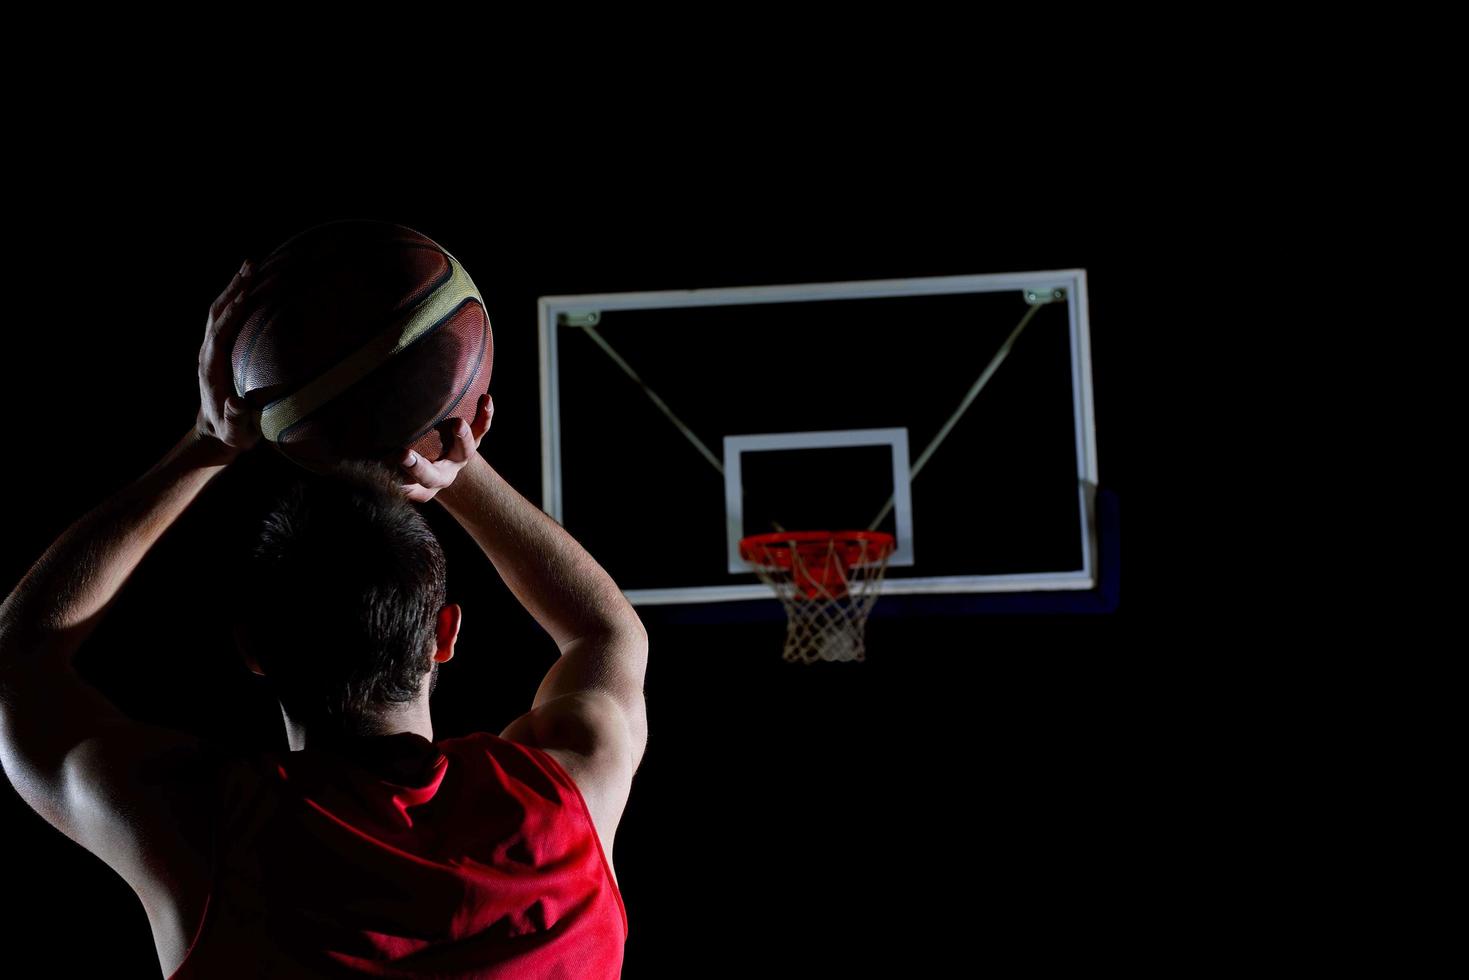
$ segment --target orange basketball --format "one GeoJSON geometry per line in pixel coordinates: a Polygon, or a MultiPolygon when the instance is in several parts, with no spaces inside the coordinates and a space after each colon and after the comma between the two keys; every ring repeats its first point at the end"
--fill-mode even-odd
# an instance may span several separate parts
{"type": "Polygon", "coordinates": [[[406,447],[433,461],[448,447],[436,427],[451,416],[472,422],[479,395],[488,391],[493,358],[493,335],[483,300],[464,267],[432,239],[407,227],[383,221],[348,219],[319,224],[287,240],[258,263],[247,298],[244,322],[231,354],[235,393],[261,412],[261,438],[305,468],[319,473],[338,459],[381,459],[406,447]]]}

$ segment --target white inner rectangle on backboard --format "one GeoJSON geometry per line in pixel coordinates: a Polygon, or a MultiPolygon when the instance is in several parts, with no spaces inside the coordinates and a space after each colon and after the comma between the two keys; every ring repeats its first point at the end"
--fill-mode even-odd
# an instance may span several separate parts
{"type": "MultiPolygon", "coordinates": [[[[740,541],[745,536],[743,470],[742,457],[744,453],[767,451],[832,449],[859,446],[887,446],[891,452],[893,497],[892,509],[896,525],[896,548],[888,563],[888,567],[905,567],[914,565],[908,432],[906,428],[874,429],[758,434],[723,437],[723,446],[728,554],[728,571],[732,574],[752,573],[755,568],[740,556],[740,541]]],[[[832,531],[865,530],[869,528],[819,528],[832,531]]],[[[835,480],[832,490],[841,492],[840,480],[835,480]]],[[[809,530],[802,527],[786,530],[809,530]]]]}

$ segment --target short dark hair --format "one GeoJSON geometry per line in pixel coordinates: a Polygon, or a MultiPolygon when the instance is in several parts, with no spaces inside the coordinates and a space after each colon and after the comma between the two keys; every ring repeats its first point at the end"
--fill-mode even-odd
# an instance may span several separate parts
{"type": "Polygon", "coordinates": [[[430,675],[430,697],[437,683],[438,663],[433,660],[437,614],[446,602],[446,561],[439,541],[386,466],[367,461],[346,461],[299,479],[265,516],[244,568],[239,619],[242,646],[257,660],[278,699],[293,719],[351,732],[362,730],[384,709],[417,698],[425,673],[430,675]]]}

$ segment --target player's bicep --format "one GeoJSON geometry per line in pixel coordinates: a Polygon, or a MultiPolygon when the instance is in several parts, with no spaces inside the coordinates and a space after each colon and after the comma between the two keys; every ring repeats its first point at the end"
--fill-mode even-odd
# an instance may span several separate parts
{"type": "Polygon", "coordinates": [[[561,656],[548,672],[537,690],[533,704],[533,710],[567,697],[606,698],[618,708],[627,733],[631,739],[630,749],[635,769],[641,759],[647,740],[646,708],[643,688],[648,656],[648,638],[640,623],[635,622],[627,626],[578,638],[561,647],[561,656]]]}
{"type": "Polygon", "coordinates": [[[81,832],[76,825],[76,811],[67,792],[69,762],[78,747],[106,733],[133,722],[68,666],[10,670],[0,680],[0,765],[19,796],[42,818],[79,844],[81,832]]]}
{"type": "Polygon", "coordinates": [[[630,727],[622,706],[604,694],[596,692],[574,692],[541,703],[511,723],[500,736],[509,740],[545,749],[556,749],[590,758],[613,754],[631,756],[632,742],[630,727]]]}

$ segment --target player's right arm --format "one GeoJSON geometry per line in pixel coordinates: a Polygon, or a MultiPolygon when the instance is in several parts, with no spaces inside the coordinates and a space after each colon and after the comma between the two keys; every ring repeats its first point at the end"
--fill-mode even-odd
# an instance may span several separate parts
{"type": "Polygon", "coordinates": [[[577,783],[601,830],[616,824],[646,745],[647,727],[643,688],[648,649],[648,637],[638,616],[613,579],[569,533],[507,483],[476,450],[488,427],[494,404],[485,397],[468,432],[458,434],[445,459],[431,464],[421,459],[403,470],[416,481],[417,499],[437,499],[477,542],[515,596],[556,642],[561,654],[538,688],[530,712],[513,722],[501,736],[552,751],[577,783]]]}

